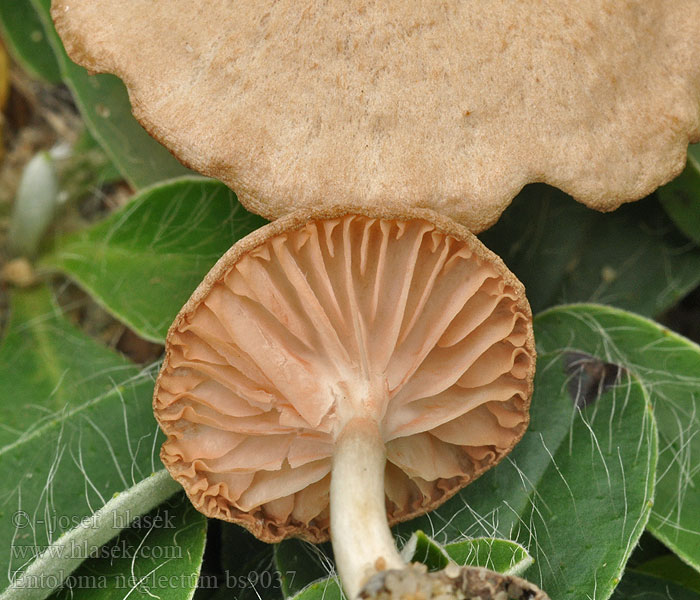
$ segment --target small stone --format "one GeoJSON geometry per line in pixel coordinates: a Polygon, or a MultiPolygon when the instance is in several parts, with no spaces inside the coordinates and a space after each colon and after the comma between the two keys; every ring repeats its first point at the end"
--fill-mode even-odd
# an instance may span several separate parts
{"type": "Polygon", "coordinates": [[[459,574],[461,569],[460,568],[456,563],[450,563],[445,567],[444,571],[445,575],[446,575],[451,578],[456,578],[459,574]]]}
{"type": "Polygon", "coordinates": [[[610,283],[616,280],[618,275],[616,270],[612,267],[606,264],[601,270],[601,279],[606,283],[610,283]]]}
{"type": "Polygon", "coordinates": [[[8,261],[2,268],[0,272],[0,280],[21,288],[28,287],[35,284],[37,280],[36,272],[28,259],[21,257],[8,261]]]}

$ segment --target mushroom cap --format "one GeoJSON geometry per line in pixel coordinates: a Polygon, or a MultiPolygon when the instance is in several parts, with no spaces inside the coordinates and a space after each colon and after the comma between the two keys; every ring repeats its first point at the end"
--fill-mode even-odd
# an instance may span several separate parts
{"type": "Polygon", "coordinates": [[[259,538],[272,543],[293,535],[317,542],[328,538],[330,473],[334,442],[349,420],[360,414],[377,420],[386,448],[385,490],[388,518],[391,525],[435,508],[506,455],[526,431],[535,364],[531,314],[522,285],[499,259],[462,226],[429,210],[356,206],[296,211],[260,229],[238,242],[219,260],[178,315],[168,334],[165,361],[156,384],[153,410],[168,439],[161,450],[162,461],[187,492],[195,507],[206,515],[242,524],[259,538]]]}
{"type": "Polygon", "coordinates": [[[301,207],[329,206],[346,202],[432,208],[479,232],[492,224],[526,182],[545,182],[560,188],[591,207],[606,211],[647,194],[682,171],[689,140],[700,140],[700,3],[696,0],[553,0],[495,3],[488,0],[386,3],[363,0],[335,2],[280,0],[212,0],[202,3],[185,0],[54,0],[52,14],[70,57],[92,71],[117,73],[128,86],[135,114],[145,128],[185,164],[230,186],[249,209],[272,220],[301,207]]]}

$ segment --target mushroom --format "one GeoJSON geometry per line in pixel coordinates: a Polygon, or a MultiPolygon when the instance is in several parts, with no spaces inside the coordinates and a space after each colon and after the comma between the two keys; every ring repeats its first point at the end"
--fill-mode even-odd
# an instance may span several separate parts
{"type": "Polygon", "coordinates": [[[301,208],[353,203],[433,208],[478,233],[493,223],[524,184],[535,181],[553,184],[593,208],[606,211],[646,195],[682,171],[689,141],[700,141],[700,3],[696,0],[545,0],[538,2],[494,2],[487,0],[385,3],[360,0],[333,2],[282,0],[211,0],[204,4],[187,0],[53,0],[53,17],[71,58],[90,70],[118,74],[129,88],[135,114],[148,131],[188,165],[229,185],[249,209],[271,219],[301,208]]]}
{"type": "Polygon", "coordinates": [[[276,541],[293,534],[320,542],[331,533],[338,569],[348,596],[373,596],[423,578],[416,568],[404,569],[387,526],[434,508],[503,457],[525,432],[534,363],[530,313],[521,284],[466,231],[478,232],[492,225],[522,186],[535,180],[555,185],[594,209],[610,210],[643,196],[682,171],[688,141],[700,141],[700,35],[700,3],[696,0],[551,0],[497,3],[480,0],[425,3],[242,1],[53,0],[52,14],[71,58],[93,71],[115,73],[125,81],[140,123],[187,165],[227,183],[249,209],[277,221],[239,242],[219,261],[182,310],[169,332],[166,359],[155,389],[155,412],[168,437],[161,458],[204,514],[240,523],[264,540],[276,541]]]}
{"type": "MultiPolygon", "coordinates": [[[[376,572],[395,569],[412,583],[423,577],[419,569],[407,569],[396,548],[388,526],[434,509],[505,456],[526,431],[535,364],[531,314],[521,283],[465,228],[430,210],[355,205],[296,211],[260,229],[238,242],[219,260],[177,316],[168,333],[165,359],[154,392],[154,412],[167,437],[160,458],[203,514],[241,524],[263,541],[276,542],[293,535],[318,543],[331,537],[337,568],[348,597],[355,598],[376,572]]],[[[371,590],[385,589],[382,582],[370,582],[371,590]]],[[[447,579],[430,579],[441,589],[447,579]]]]}

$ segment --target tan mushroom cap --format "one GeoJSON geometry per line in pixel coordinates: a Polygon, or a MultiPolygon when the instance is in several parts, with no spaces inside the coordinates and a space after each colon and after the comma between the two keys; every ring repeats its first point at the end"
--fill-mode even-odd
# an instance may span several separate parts
{"type": "Polygon", "coordinates": [[[544,0],[536,2],[494,2],[487,0],[427,2],[299,2],[291,0],[208,0],[205,4],[188,0],[54,0],[52,14],[71,58],[93,71],[117,73],[127,84],[136,116],[148,131],[188,165],[229,185],[249,209],[273,219],[299,208],[354,202],[374,204],[388,200],[405,207],[426,207],[450,216],[476,233],[492,225],[522,186],[530,182],[548,182],[595,209],[608,210],[646,195],[681,171],[689,140],[700,140],[700,2],[696,0],[544,0]]]}
{"type": "Polygon", "coordinates": [[[435,508],[506,455],[526,430],[535,363],[530,309],[522,285],[492,253],[464,228],[431,211],[357,207],[295,212],[243,238],[222,257],[183,308],[168,333],[166,358],[154,392],[155,415],[168,437],[160,455],[167,468],[185,488],[194,505],[206,515],[242,524],[258,537],[271,543],[293,535],[320,542],[328,538],[331,461],[335,439],[355,414],[367,414],[378,422],[387,453],[385,484],[388,519],[393,524],[435,508]]]}

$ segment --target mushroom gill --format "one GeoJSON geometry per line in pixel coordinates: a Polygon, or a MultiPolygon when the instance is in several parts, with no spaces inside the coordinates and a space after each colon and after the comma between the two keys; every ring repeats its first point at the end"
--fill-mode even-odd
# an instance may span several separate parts
{"type": "Polygon", "coordinates": [[[357,209],[358,215],[329,211],[285,217],[240,241],[220,260],[184,308],[169,332],[167,357],[158,380],[154,399],[155,413],[168,437],[161,454],[166,466],[187,491],[194,505],[207,515],[242,524],[264,541],[278,541],[292,534],[319,542],[328,538],[330,474],[335,441],[347,423],[359,415],[377,422],[386,449],[385,490],[389,523],[405,520],[436,507],[507,454],[526,430],[534,364],[530,311],[521,283],[467,230],[428,210],[414,210],[395,215],[373,209],[357,209]]]}

